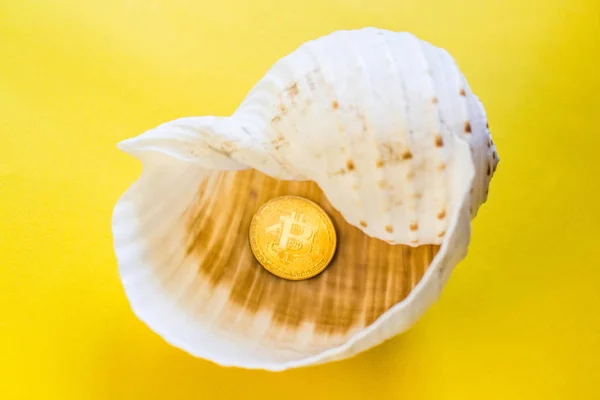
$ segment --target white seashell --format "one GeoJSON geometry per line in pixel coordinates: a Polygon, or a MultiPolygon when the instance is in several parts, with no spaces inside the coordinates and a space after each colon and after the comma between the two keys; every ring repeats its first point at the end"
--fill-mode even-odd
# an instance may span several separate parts
{"type": "Polygon", "coordinates": [[[339,31],[305,44],[276,63],[254,87],[231,117],[193,117],[174,120],[119,144],[121,149],[143,160],[143,174],[116,204],[113,220],[115,248],[126,293],[137,316],[170,343],[200,357],[225,365],[280,370],[350,357],[409,328],[439,296],[454,266],[466,255],[470,233],[470,221],[487,197],[489,183],[499,161],[488,129],[485,111],[448,53],[408,34],[369,28],[351,31],[339,31]],[[314,282],[292,283],[279,301],[289,305],[280,316],[272,305],[250,311],[249,299],[256,294],[258,282],[266,282],[261,299],[286,285],[254,265],[243,245],[233,241],[244,237],[249,208],[259,205],[261,193],[285,192],[282,181],[290,181],[288,188],[309,187],[293,181],[312,181],[318,185],[306,190],[331,205],[331,212],[340,211],[338,225],[348,224],[357,228],[352,240],[345,245],[341,237],[338,252],[347,265],[330,267],[314,282]],[[389,274],[366,274],[363,280],[385,292],[357,299],[350,287],[362,283],[360,275],[343,278],[340,272],[354,262],[343,253],[351,250],[349,244],[363,243],[368,252],[382,245],[390,255],[406,246],[390,246],[381,241],[409,246],[441,245],[423,277],[405,297],[395,300],[387,262],[373,262],[389,274]],[[317,319],[301,318],[294,324],[273,322],[301,311],[292,307],[292,299],[317,284],[319,297],[311,307],[339,313],[347,306],[356,317],[343,329],[319,330],[317,319]],[[366,301],[388,296],[373,314],[366,301]],[[237,258],[224,261],[223,248],[237,253],[237,258]]]}

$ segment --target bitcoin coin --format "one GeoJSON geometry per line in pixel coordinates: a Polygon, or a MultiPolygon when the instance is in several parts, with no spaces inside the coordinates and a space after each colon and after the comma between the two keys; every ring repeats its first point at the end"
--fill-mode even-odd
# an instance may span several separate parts
{"type": "Polygon", "coordinates": [[[323,209],[313,202],[304,198],[295,196],[282,196],[270,200],[261,206],[253,217],[250,225],[249,238],[251,249],[256,259],[263,267],[276,276],[290,280],[302,280],[316,276],[327,267],[335,253],[337,241],[335,229],[330,218],[323,209]]]}

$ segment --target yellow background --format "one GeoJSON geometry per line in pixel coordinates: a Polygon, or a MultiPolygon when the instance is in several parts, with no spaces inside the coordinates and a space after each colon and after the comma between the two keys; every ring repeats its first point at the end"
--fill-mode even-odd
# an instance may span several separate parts
{"type": "Polygon", "coordinates": [[[122,0],[50,1],[1,0],[0,13],[0,399],[594,399],[600,399],[600,174],[600,77],[600,3],[596,0],[297,0],[122,0]],[[369,26],[412,32],[452,53],[486,107],[501,162],[491,187],[490,198],[476,220],[469,255],[455,271],[443,295],[411,331],[348,361],[281,373],[222,368],[172,348],[134,317],[124,296],[112,250],[110,218],[115,201],[140,173],[140,164],[116,149],[115,143],[182,115],[229,115],[272,63],[304,41],[339,29],[369,26]]]}

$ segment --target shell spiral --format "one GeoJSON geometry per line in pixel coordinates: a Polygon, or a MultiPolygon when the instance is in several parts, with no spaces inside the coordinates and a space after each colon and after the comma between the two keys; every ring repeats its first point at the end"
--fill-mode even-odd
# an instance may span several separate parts
{"type": "MultiPolygon", "coordinates": [[[[499,160],[488,126],[485,111],[452,58],[446,51],[409,34],[368,28],[352,31],[339,31],[301,45],[297,50],[279,60],[253,88],[230,117],[189,117],[168,122],[120,144],[120,148],[140,158],[153,173],[168,160],[176,160],[206,170],[236,170],[253,169],[280,180],[315,182],[346,221],[369,236],[394,244],[417,246],[424,244],[441,244],[442,248],[421,288],[379,320],[337,346],[307,354],[278,353],[277,357],[239,356],[230,355],[216,344],[209,350],[197,346],[195,338],[166,334],[161,321],[151,321],[153,311],[138,310],[137,314],[171,341],[198,355],[226,364],[280,369],[341,358],[367,348],[408,327],[437,297],[452,268],[467,252],[471,220],[487,199],[488,187],[499,160]]],[[[113,228],[120,265],[146,262],[144,258],[119,249],[133,230],[123,228],[123,221],[135,205],[130,191],[115,209],[113,228]]],[[[191,200],[190,193],[180,199],[177,207],[184,209],[191,200]]],[[[195,184],[192,178],[179,184],[195,184]]],[[[207,324],[198,329],[211,331],[207,324]]]]}

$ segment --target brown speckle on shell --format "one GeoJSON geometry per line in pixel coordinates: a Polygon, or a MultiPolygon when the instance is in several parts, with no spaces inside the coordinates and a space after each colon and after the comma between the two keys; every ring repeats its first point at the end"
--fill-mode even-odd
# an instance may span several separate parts
{"type": "Polygon", "coordinates": [[[437,104],[438,102],[438,101],[437,97],[433,97],[432,100],[432,104],[437,104]]]}
{"type": "Polygon", "coordinates": [[[446,169],[446,165],[447,164],[441,163],[437,166],[437,170],[440,172],[444,171],[446,169]]]}
{"type": "Polygon", "coordinates": [[[294,83],[286,89],[286,91],[291,98],[292,96],[292,98],[298,95],[299,93],[299,89],[297,83],[294,83]]]}
{"type": "Polygon", "coordinates": [[[332,103],[332,107],[333,109],[337,109],[339,108],[339,104],[338,101],[334,100],[332,103]]]}
{"type": "Polygon", "coordinates": [[[443,139],[440,135],[436,135],[435,138],[435,146],[438,147],[443,147],[444,143],[443,139]]]}
{"type": "Polygon", "coordinates": [[[362,227],[365,228],[368,226],[366,221],[362,220],[359,222],[362,227]]]}
{"type": "Polygon", "coordinates": [[[437,214],[437,218],[441,220],[441,219],[445,218],[446,214],[446,212],[447,211],[443,210],[441,211],[437,214]]]}
{"type": "Polygon", "coordinates": [[[419,226],[417,222],[413,222],[409,225],[409,229],[412,231],[417,231],[419,227],[419,226]]]}
{"type": "Polygon", "coordinates": [[[465,133],[470,133],[472,132],[471,125],[469,121],[466,121],[464,124],[464,129],[465,133]]]}
{"type": "Polygon", "coordinates": [[[441,237],[445,236],[446,232],[445,230],[440,232],[436,235],[441,238],[441,237]]]}
{"type": "Polygon", "coordinates": [[[466,93],[464,89],[460,89],[460,93],[459,91],[460,96],[464,96],[462,97],[466,96],[466,93]]]}
{"type": "Polygon", "coordinates": [[[278,132],[277,137],[277,138],[272,141],[272,145],[273,144],[275,149],[278,150],[288,144],[284,135],[280,132],[278,132]]]}
{"type": "Polygon", "coordinates": [[[385,228],[386,232],[391,233],[393,233],[393,227],[390,225],[386,225],[385,228]]]}
{"type": "Polygon", "coordinates": [[[346,165],[347,169],[350,171],[354,170],[355,169],[355,165],[353,161],[354,160],[347,160],[346,165]]]}
{"type": "Polygon", "coordinates": [[[382,144],[382,155],[381,153],[382,162],[399,163],[413,158],[412,152],[404,146],[401,142],[395,141],[388,141],[383,143],[382,144]]]}
{"type": "Polygon", "coordinates": [[[237,150],[237,148],[234,141],[226,141],[221,144],[220,151],[224,154],[228,156],[230,156],[233,152],[237,150]]]}
{"type": "Polygon", "coordinates": [[[384,160],[380,159],[379,158],[376,162],[376,167],[378,168],[382,168],[385,164],[384,160]]]}

